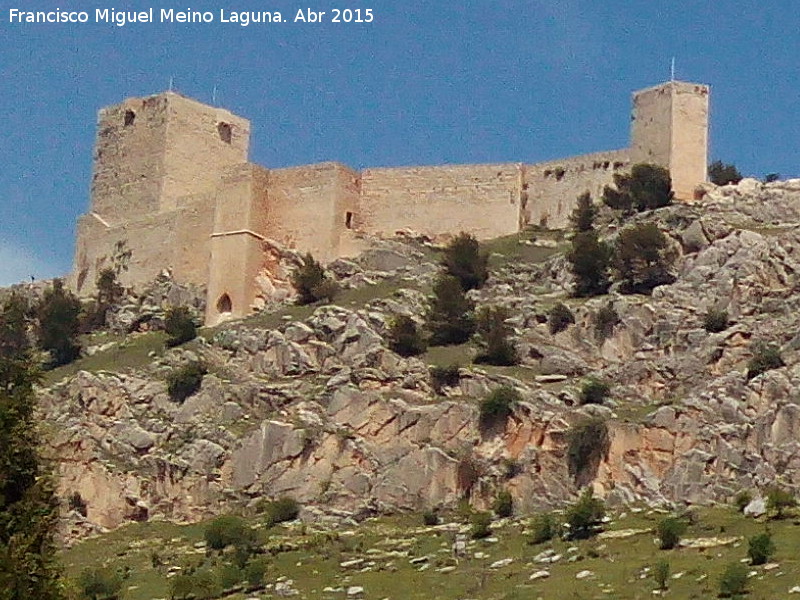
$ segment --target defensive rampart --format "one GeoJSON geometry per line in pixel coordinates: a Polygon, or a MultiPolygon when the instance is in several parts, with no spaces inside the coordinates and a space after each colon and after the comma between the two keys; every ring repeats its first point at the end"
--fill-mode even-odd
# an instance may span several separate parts
{"type": "Polygon", "coordinates": [[[272,170],[248,163],[250,122],[223,109],[208,106],[171,92],[145,98],[133,98],[99,112],[90,212],[79,219],[72,285],[82,295],[92,294],[98,272],[111,264],[115,249],[121,242],[132,255],[121,282],[134,287],[153,279],[162,269],[170,269],[178,281],[208,286],[208,322],[246,315],[262,302],[265,291],[258,283],[274,265],[274,244],[310,253],[323,262],[353,253],[361,247],[359,236],[390,236],[409,231],[435,238],[467,232],[481,239],[511,234],[530,224],[554,228],[565,227],[578,196],[588,191],[596,200],[617,173],[627,172],[636,162],[652,162],[671,169],[676,197],[691,200],[694,188],[706,179],[708,87],[675,81],[634,93],[631,148],[531,164],[521,163],[372,168],[359,172],[334,162],[272,170]]]}

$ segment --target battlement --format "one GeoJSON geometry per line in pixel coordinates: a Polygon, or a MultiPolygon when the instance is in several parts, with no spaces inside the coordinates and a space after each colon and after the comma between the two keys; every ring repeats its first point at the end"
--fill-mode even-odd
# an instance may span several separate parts
{"type": "Polygon", "coordinates": [[[274,244],[310,253],[323,261],[352,254],[360,250],[359,235],[386,236],[410,230],[433,237],[450,236],[463,230],[483,239],[514,233],[529,224],[564,228],[578,196],[588,191],[596,200],[616,173],[627,172],[635,162],[652,162],[670,169],[677,198],[691,199],[695,188],[706,179],[709,88],[700,84],[672,81],[634,93],[630,148],[531,164],[519,163],[372,168],[359,172],[337,162],[273,169],[248,163],[250,123],[244,118],[172,92],[127,100],[99,111],[90,212],[79,220],[72,285],[80,294],[92,293],[97,273],[110,262],[116,242],[125,242],[132,255],[122,283],[134,287],[149,281],[165,268],[179,281],[208,286],[208,323],[248,314],[274,292],[274,244]]]}

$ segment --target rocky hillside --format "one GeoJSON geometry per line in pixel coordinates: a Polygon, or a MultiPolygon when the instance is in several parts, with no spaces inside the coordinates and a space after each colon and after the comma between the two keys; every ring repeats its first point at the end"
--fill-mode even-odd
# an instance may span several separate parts
{"type": "MultiPolygon", "coordinates": [[[[433,350],[419,358],[402,358],[386,347],[387,323],[398,313],[420,318],[437,266],[435,253],[399,242],[383,245],[355,261],[338,261],[331,267],[347,289],[338,304],[309,309],[285,306],[241,322],[225,324],[182,348],[163,351],[156,333],[106,340],[62,379],[41,391],[42,406],[65,497],[78,492],[86,505],[85,518],[73,513],[74,533],[115,527],[128,520],[167,519],[190,522],[266,496],[292,495],[310,510],[340,510],[360,514],[453,504],[466,495],[476,507],[487,506],[499,489],[509,489],[522,511],[562,504],[575,496],[577,485],[567,468],[567,438],[571,428],[593,416],[607,420],[609,450],[588,480],[609,504],[709,503],[728,499],[740,489],[762,489],[778,481],[790,487],[800,483],[800,411],[795,391],[800,383],[800,297],[797,292],[800,263],[800,180],[765,184],[746,179],[738,185],[709,190],[701,204],[667,207],[633,219],[654,222],[668,235],[678,256],[674,283],[656,288],[651,297],[616,293],[587,300],[569,298],[570,278],[562,253],[536,262],[536,241],[494,244],[508,256],[493,256],[494,270],[486,287],[471,293],[479,305],[503,305],[511,309],[514,341],[524,361],[517,367],[477,367],[470,364],[471,346],[433,350]],[[478,401],[503,384],[515,388],[522,397],[503,429],[486,432],[478,426],[478,401]],[[179,365],[201,359],[209,369],[198,392],[181,404],[170,400],[165,376],[179,365]],[[786,366],[747,380],[746,365],[757,342],[778,344],[786,366]],[[601,405],[578,405],[580,383],[590,374],[612,383],[611,397],[601,405]],[[432,387],[428,364],[461,362],[459,382],[442,390],[432,387]],[[560,300],[575,314],[575,324],[552,336],[546,314],[560,300]],[[708,333],[702,321],[709,308],[727,310],[732,324],[722,332],[708,333]],[[619,320],[603,335],[598,334],[597,313],[611,305],[619,320]],[[136,362],[125,356],[149,348],[136,362]]],[[[613,236],[618,226],[608,221],[605,234],[613,236]]]]}

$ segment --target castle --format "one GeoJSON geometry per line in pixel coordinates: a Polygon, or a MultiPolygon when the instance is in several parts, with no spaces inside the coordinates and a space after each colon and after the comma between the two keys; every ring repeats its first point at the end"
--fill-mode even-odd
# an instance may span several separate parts
{"type": "Polygon", "coordinates": [[[672,81],[634,93],[630,148],[534,164],[515,163],[366,169],[361,173],[335,162],[271,170],[248,162],[249,121],[221,108],[209,106],[172,92],[132,99],[99,111],[89,213],[80,217],[71,285],[81,296],[93,292],[98,271],[110,265],[116,248],[122,243],[131,253],[128,268],[121,276],[122,283],[132,288],[150,281],[168,267],[177,281],[207,287],[206,324],[249,314],[272,292],[269,275],[277,269],[276,247],[283,246],[311,253],[322,261],[357,253],[361,247],[360,235],[391,236],[404,229],[434,237],[465,231],[481,239],[511,234],[532,223],[553,228],[565,227],[577,197],[588,190],[597,199],[614,176],[640,162],[654,163],[670,169],[676,199],[691,200],[698,185],[706,180],[709,88],[700,84],[672,81]]]}

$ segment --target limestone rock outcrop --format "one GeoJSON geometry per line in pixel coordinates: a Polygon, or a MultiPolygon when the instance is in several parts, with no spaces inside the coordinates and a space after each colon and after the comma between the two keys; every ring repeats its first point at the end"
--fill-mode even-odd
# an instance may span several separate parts
{"type": "MultiPolygon", "coordinates": [[[[147,367],[128,374],[82,372],[40,393],[64,496],[77,491],[86,503],[88,523],[112,528],[130,519],[194,520],[224,510],[233,502],[248,503],[261,496],[293,495],[299,502],[352,511],[411,509],[454,503],[467,496],[478,506],[488,506],[499,487],[509,489],[523,510],[561,504],[578,491],[567,465],[567,444],[572,425],[595,415],[608,420],[609,446],[590,482],[611,503],[704,503],[727,500],[741,489],[763,489],[779,480],[785,485],[800,486],[800,408],[795,391],[800,387],[800,297],[797,293],[800,273],[800,180],[765,184],[747,182],[708,190],[703,204],[674,206],[635,218],[654,220],[679,248],[674,283],[656,288],[650,296],[612,294],[572,304],[576,324],[553,336],[546,324],[548,308],[563,298],[571,280],[560,255],[538,265],[513,261],[494,271],[486,287],[469,293],[480,304],[503,304],[511,310],[514,341],[523,359],[516,371],[462,367],[459,383],[436,395],[424,361],[395,355],[385,341],[389,319],[396,314],[422,315],[426,293],[408,287],[357,309],[334,305],[318,307],[309,317],[266,329],[244,321],[228,324],[189,350],[173,349],[147,367]],[[501,430],[488,432],[479,427],[479,402],[492,388],[512,385],[523,398],[501,430]],[[200,359],[209,369],[200,390],[180,405],[169,399],[164,376],[179,363],[200,359]],[[787,365],[748,379],[746,372],[756,342],[774,343],[787,365]],[[590,374],[612,383],[612,396],[603,406],[577,405],[582,377],[590,374]],[[702,320],[710,308],[727,310],[731,324],[721,332],[709,333],[702,320]],[[593,320],[599,309],[610,304],[620,318],[610,331],[600,336],[593,320]]],[[[391,248],[373,257],[333,264],[338,278],[356,287],[372,285],[371,269],[429,283],[436,265],[391,248]]]]}

